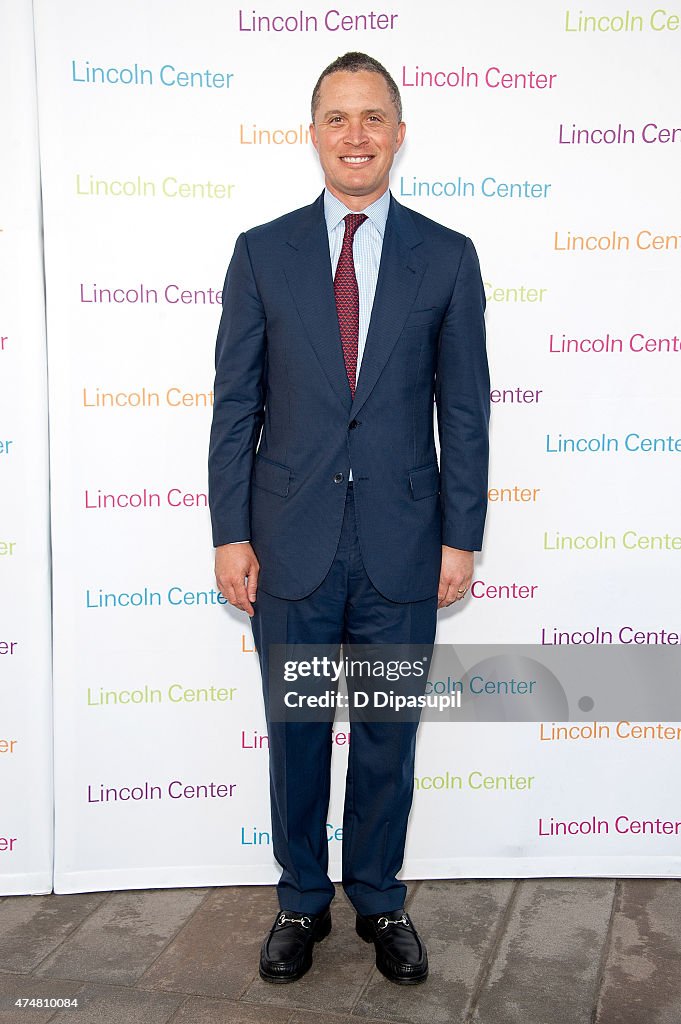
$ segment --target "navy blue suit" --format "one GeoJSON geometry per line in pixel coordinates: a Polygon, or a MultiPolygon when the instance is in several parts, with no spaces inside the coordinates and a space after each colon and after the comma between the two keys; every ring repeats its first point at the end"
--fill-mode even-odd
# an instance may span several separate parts
{"type": "MultiPolygon", "coordinates": [[[[226,278],[216,352],[215,400],[209,459],[209,494],[215,546],[250,538],[261,567],[253,628],[261,661],[266,711],[268,707],[267,644],[274,642],[433,643],[442,545],[471,550],[481,548],[487,500],[489,385],[484,323],[484,293],[475,249],[468,238],[390,200],[373,309],[354,399],[349,388],[341,347],[322,195],[313,204],[239,236],[226,278]],[[433,427],[434,402],[437,406],[440,452],[439,469],[433,427]]],[[[405,887],[397,882],[412,794],[415,726],[352,726],[344,824],[344,888],[361,914],[401,908],[405,887]]],[[[330,725],[269,722],[274,853],[284,869],[278,892],[284,908],[313,914],[328,904],[334,890],[325,873],[330,725]]]]}

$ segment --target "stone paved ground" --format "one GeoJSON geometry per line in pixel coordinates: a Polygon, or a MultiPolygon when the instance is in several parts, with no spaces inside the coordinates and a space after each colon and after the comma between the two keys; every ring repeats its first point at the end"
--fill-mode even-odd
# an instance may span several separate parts
{"type": "Polygon", "coordinates": [[[411,988],[390,984],[373,967],[373,949],[355,936],[352,910],[341,893],[334,903],[332,935],[316,947],[313,968],[300,982],[279,987],[261,982],[257,974],[258,950],[277,910],[273,887],[179,888],[0,898],[0,1024],[72,1021],[76,1024],[370,1024],[446,1024],[681,1024],[681,882],[677,880],[527,879],[412,882],[407,906],[428,945],[431,969],[427,983],[411,988]],[[80,1010],[19,1009],[11,1002],[18,997],[64,997],[77,995],[85,1002],[80,1010]]]}

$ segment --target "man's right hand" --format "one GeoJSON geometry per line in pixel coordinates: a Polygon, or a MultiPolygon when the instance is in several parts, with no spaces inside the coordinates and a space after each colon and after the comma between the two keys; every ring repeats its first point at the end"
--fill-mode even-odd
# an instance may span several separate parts
{"type": "Polygon", "coordinates": [[[228,602],[235,607],[247,612],[250,617],[255,613],[251,602],[256,601],[259,562],[250,543],[235,543],[222,545],[216,548],[215,563],[215,573],[218,589],[228,602]]]}

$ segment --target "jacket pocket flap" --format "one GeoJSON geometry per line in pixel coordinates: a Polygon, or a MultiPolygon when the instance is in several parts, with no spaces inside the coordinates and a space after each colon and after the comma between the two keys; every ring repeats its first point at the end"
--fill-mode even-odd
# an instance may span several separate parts
{"type": "Polygon", "coordinates": [[[417,500],[439,493],[439,476],[438,467],[436,463],[410,470],[409,477],[413,498],[417,500]]]}
{"type": "Polygon", "coordinates": [[[263,489],[282,496],[288,496],[291,470],[287,467],[270,461],[261,456],[255,456],[253,483],[263,489]]]}

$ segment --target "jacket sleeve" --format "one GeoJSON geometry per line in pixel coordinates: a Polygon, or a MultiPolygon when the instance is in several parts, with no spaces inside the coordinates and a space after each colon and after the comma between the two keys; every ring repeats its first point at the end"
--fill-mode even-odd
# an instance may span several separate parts
{"type": "Polygon", "coordinates": [[[484,317],[485,297],[476,251],[471,240],[466,238],[451,299],[440,334],[435,392],[440,450],[440,480],[442,515],[442,544],[467,550],[481,550],[487,505],[489,443],[488,439],[490,388],[484,317]]]}
{"type": "Polygon", "coordinates": [[[214,546],[250,538],[250,499],[252,466],[264,415],[266,368],[266,316],[257,287],[245,234],[238,237],[227,272],[222,297],[223,308],[217,336],[215,359],[214,405],[208,456],[209,500],[214,546]]]}

